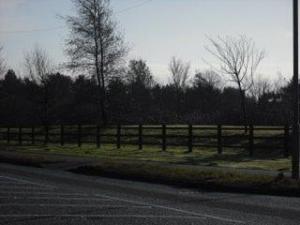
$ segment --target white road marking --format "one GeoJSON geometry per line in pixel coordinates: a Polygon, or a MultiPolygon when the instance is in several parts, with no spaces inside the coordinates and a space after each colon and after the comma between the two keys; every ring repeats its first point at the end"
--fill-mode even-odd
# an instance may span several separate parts
{"type": "Polygon", "coordinates": [[[111,205],[91,204],[85,205],[87,204],[41,204],[37,203],[33,204],[27,204],[19,203],[21,204],[7,203],[3,204],[0,204],[0,207],[9,207],[9,206],[13,207],[17,207],[21,206],[22,207],[67,207],[78,208],[76,207],[83,208],[142,208],[153,208],[152,206],[142,205],[137,205],[139,206],[133,205],[111,205]]]}
{"type": "Polygon", "coordinates": [[[11,191],[8,192],[4,191],[6,192],[1,191],[1,187],[0,190],[0,195],[2,194],[6,196],[8,195],[12,195],[12,194],[16,195],[20,194],[21,195],[25,194],[38,195],[45,195],[62,196],[73,196],[90,197],[95,197],[88,194],[72,193],[55,192],[46,192],[48,191],[42,192],[38,192],[22,191],[15,191],[11,192],[11,191]]]}
{"type": "MultiPolygon", "coordinates": [[[[42,186],[38,186],[33,184],[23,183],[15,183],[9,182],[11,183],[6,183],[0,182],[0,188],[11,187],[15,187],[19,188],[17,187],[33,188],[40,188],[44,189],[49,190],[49,188],[42,186]]],[[[52,187],[51,189],[53,189],[52,187]]]]}
{"type": "MultiPolygon", "coordinates": [[[[5,192],[12,192],[16,191],[14,192],[24,191],[28,193],[40,192],[44,191],[46,191],[44,192],[49,191],[49,189],[48,189],[37,187],[21,187],[17,186],[13,187],[1,187],[0,185],[0,191],[5,192]]],[[[51,188],[50,191],[51,190],[52,190],[51,188]]],[[[54,189],[53,190],[54,192],[54,189]]]]}
{"type": "Polygon", "coordinates": [[[225,222],[241,224],[246,224],[246,222],[245,221],[230,219],[217,216],[215,216],[207,214],[203,214],[195,212],[179,209],[171,207],[164,206],[156,204],[149,203],[138,201],[128,200],[120,198],[108,196],[109,195],[97,195],[96,193],[96,196],[100,196],[105,197],[112,200],[121,201],[130,203],[135,204],[146,205],[150,205],[150,206],[163,209],[173,211],[182,213],[197,217],[202,217],[204,218],[217,220],[225,222]]]}
{"type": "MultiPolygon", "coordinates": [[[[183,216],[153,216],[153,218],[190,218],[197,219],[201,218],[212,219],[221,221],[225,222],[241,224],[246,224],[246,222],[239,220],[230,219],[212,215],[199,213],[180,209],[161,205],[144,202],[124,199],[119,198],[106,195],[95,194],[93,197],[101,197],[113,201],[118,201],[125,202],[133,204],[138,205],[150,206],[154,208],[159,208],[172,211],[181,213],[191,215],[187,217],[183,216]]],[[[95,218],[99,217],[100,218],[114,218],[118,217],[123,218],[130,217],[151,218],[151,216],[129,215],[113,215],[109,216],[105,215],[65,215],[59,216],[55,215],[15,215],[0,215],[0,218],[15,217],[76,217],[95,218]]],[[[42,186],[50,188],[56,188],[53,186],[40,184],[20,179],[4,176],[0,176],[0,178],[4,178],[15,181],[24,183],[31,184],[38,186],[42,186]]],[[[49,199],[72,200],[82,200],[88,198],[62,198],[58,197],[54,198],[52,197],[26,197],[26,199],[49,199]]],[[[89,199],[95,200],[94,198],[89,199]]]]}
{"type": "Polygon", "coordinates": [[[18,183],[10,181],[4,180],[0,180],[0,184],[2,185],[3,184],[8,184],[12,185],[21,184],[19,183],[18,183]]]}
{"type": "Polygon", "coordinates": [[[6,183],[0,182],[0,188],[11,187],[28,187],[28,188],[32,187],[36,187],[37,186],[32,184],[16,183],[6,183]]]}
{"type": "Polygon", "coordinates": [[[86,197],[75,197],[75,198],[54,196],[55,197],[40,197],[22,196],[9,196],[5,197],[0,197],[0,199],[22,199],[33,200],[37,200],[41,199],[42,200],[46,199],[53,200],[51,199],[60,200],[83,200],[100,201],[112,201],[114,200],[100,198],[86,197]]]}
{"type": "Polygon", "coordinates": [[[52,218],[100,218],[145,218],[156,219],[154,218],[167,219],[190,219],[201,220],[205,219],[198,216],[176,216],[156,215],[102,215],[98,214],[94,215],[76,214],[72,215],[73,214],[67,215],[40,215],[36,214],[32,215],[25,215],[11,214],[9,215],[0,215],[0,218],[43,218],[47,217],[52,218]]]}
{"type": "Polygon", "coordinates": [[[6,176],[0,176],[0,178],[4,178],[5,179],[14,181],[22,183],[30,184],[38,186],[42,186],[50,188],[53,188],[51,189],[55,188],[54,186],[42,184],[37,183],[25,180],[24,179],[14,178],[6,176]]]}

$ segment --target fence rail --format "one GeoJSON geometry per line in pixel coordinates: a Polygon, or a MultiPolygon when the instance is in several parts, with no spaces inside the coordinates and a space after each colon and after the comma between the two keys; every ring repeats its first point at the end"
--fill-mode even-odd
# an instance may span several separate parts
{"type": "Polygon", "coordinates": [[[84,144],[90,144],[94,143],[99,149],[102,144],[115,144],[118,149],[127,144],[133,145],[137,145],[141,151],[145,145],[156,146],[161,146],[162,151],[166,151],[168,146],[177,146],[186,147],[188,152],[192,152],[195,147],[215,148],[218,154],[222,154],[224,148],[243,148],[249,151],[249,155],[253,156],[256,149],[264,148],[273,149],[280,149],[285,157],[289,157],[289,148],[291,128],[289,125],[281,126],[266,127],[249,125],[246,134],[243,126],[227,126],[221,125],[211,126],[189,125],[182,125],[178,126],[172,125],[120,125],[101,127],[98,125],[80,125],[38,126],[0,127],[0,141],[4,142],[8,144],[15,143],[20,145],[29,144],[34,145],[40,143],[47,144],[52,143],[56,143],[62,146],[68,143],[72,144],[76,143],[80,147],[84,144]]]}

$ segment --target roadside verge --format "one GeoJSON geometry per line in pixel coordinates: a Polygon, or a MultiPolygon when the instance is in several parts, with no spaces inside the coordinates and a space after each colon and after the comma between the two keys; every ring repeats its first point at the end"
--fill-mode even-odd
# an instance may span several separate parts
{"type": "Polygon", "coordinates": [[[247,172],[238,170],[214,167],[206,167],[157,162],[110,159],[109,158],[97,159],[86,157],[75,157],[67,155],[57,154],[50,154],[0,151],[0,162],[43,168],[47,168],[70,171],[76,173],[95,176],[101,176],[142,181],[172,185],[180,187],[202,189],[210,191],[236,192],[275,195],[296,196],[300,196],[300,182],[291,179],[281,174],[275,176],[261,171],[252,171],[247,172]]]}

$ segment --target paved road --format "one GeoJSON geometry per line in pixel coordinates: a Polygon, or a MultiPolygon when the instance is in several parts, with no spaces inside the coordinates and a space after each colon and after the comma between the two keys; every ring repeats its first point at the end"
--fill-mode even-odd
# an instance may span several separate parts
{"type": "Polygon", "coordinates": [[[57,224],[70,225],[100,224],[117,225],[150,225],[154,224],[173,225],[209,225],[240,224],[283,225],[287,224],[300,225],[300,198],[277,197],[241,194],[234,194],[198,191],[193,191],[186,189],[180,189],[162,185],[156,185],[139,182],[128,181],[96,177],[89,177],[56,170],[50,170],[0,164],[0,224],[19,225],[49,225],[57,224]]]}

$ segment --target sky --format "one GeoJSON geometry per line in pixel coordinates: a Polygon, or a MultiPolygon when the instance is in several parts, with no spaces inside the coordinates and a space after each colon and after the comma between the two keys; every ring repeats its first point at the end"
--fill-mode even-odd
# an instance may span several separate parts
{"type": "MultiPolygon", "coordinates": [[[[292,70],[292,0],[111,0],[111,6],[114,12],[114,17],[118,24],[118,29],[123,32],[125,41],[131,49],[126,60],[141,58],[146,60],[156,80],[165,83],[169,80],[168,64],[173,55],[191,64],[191,74],[198,70],[211,69],[209,64],[216,65],[216,61],[210,55],[204,47],[209,45],[208,37],[245,35],[255,41],[257,48],[265,50],[266,56],[259,68],[259,73],[270,79],[276,79],[279,73],[287,79],[291,78],[292,70]]],[[[36,44],[45,49],[55,63],[67,62],[68,58],[65,54],[65,41],[68,36],[68,29],[61,17],[65,15],[75,15],[75,10],[71,0],[0,0],[0,43],[4,48],[4,52],[7,64],[18,73],[22,74],[24,53],[30,51],[36,44]]]]}

